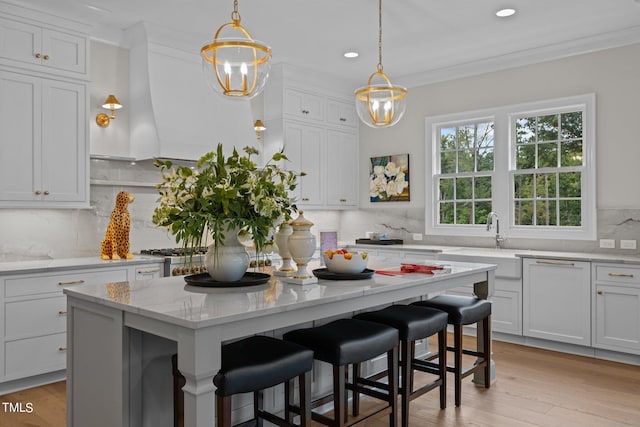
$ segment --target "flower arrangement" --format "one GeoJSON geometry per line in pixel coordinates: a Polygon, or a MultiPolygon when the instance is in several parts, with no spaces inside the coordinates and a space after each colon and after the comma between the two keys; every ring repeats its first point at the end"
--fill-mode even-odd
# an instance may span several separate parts
{"type": "Polygon", "coordinates": [[[172,161],[156,161],[154,165],[160,168],[163,181],[157,185],[160,195],[159,206],[155,208],[152,219],[154,224],[166,227],[191,255],[195,247],[206,246],[209,233],[216,248],[224,244],[224,232],[236,229],[242,234],[250,235],[258,252],[273,242],[273,230],[280,223],[291,220],[292,212],[298,210],[287,194],[296,187],[296,173],[282,170],[277,163],[282,160],[288,160],[283,151],[275,153],[264,167],[259,168],[250,156],[260,154],[254,147],[244,147],[245,155],[240,155],[235,148],[230,156],[225,158],[221,143],[216,151],[207,153],[198,160],[194,169],[186,166],[173,167],[172,161]]]}

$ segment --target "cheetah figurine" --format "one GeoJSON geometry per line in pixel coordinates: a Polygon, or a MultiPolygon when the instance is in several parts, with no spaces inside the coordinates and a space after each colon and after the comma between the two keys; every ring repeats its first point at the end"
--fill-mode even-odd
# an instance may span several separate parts
{"type": "Polygon", "coordinates": [[[128,204],[134,202],[134,196],[127,192],[122,191],[117,194],[115,207],[111,214],[110,220],[105,233],[105,238],[101,243],[101,258],[105,260],[111,259],[116,260],[124,258],[129,259],[133,259],[133,254],[130,253],[130,244],[129,240],[130,226],[130,214],[128,210],[128,204]]]}

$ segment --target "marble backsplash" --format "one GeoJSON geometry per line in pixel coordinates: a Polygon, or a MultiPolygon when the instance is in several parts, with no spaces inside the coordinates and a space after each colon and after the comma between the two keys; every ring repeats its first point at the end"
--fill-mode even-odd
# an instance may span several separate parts
{"type": "MultiPolygon", "coordinates": [[[[137,198],[129,208],[131,216],[131,248],[134,253],[146,248],[159,248],[179,246],[171,234],[151,222],[152,213],[157,203],[158,195],[155,185],[159,180],[159,172],[150,161],[139,162],[134,165],[127,161],[91,159],[90,209],[0,209],[0,262],[33,259],[60,258],[100,255],[100,244],[113,209],[116,195],[120,191],[129,191],[137,198]]],[[[422,241],[412,241],[412,233],[424,233],[424,209],[404,206],[400,208],[366,209],[343,211],[307,210],[304,216],[315,223],[312,232],[337,231],[339,241],[347,243],[354,242],[356,238],[364,237],[367,231],[384,233],[391,238],[401,238],[407,243],[416,244],[491,247],[494,239],[490,233],[485,237],[463,237],[425,236],[422,241]]],[[[619,250],[619,239],[640,240],[640,209],[599,209],[598,214],[598,238],[616,239],[618,249],[601,249],[597,241],[544,240],[528,239],[506,239],[502,247],[529,249],[608,253],[640,254],[638,250],[619,250]]]]}

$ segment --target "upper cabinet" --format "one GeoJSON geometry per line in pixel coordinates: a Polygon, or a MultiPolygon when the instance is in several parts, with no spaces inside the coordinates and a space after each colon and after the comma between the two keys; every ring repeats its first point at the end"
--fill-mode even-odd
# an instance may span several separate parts
{"type": "Polygon", "coordinates": [[[80,208],[89,206],[88,147],[87,41],[86,33],[82,33],[83,25],[6,3],[0,3],[0,207],[80,208]]]}
{"type": "Polygon", "coordinates": [[[36,71],[56,74],[74,78],[87,78],[87,37],[70,31],[66,32],[0,16],[0,58],[4,64],[36,71]]]}
{"type": "Polygon", "coordinates": [[[327,82],[324,78],[312,78],[308,72],[298,72],[297,76],[304,75],[305,84],[292,77],[292,68],[284,64],[276,64],[273,69],[266,88],[264,98],[265,121],[267,129],[264,134],[265,156],[269,157],[273,153],[283,148],[290,161],[283,164],[285,168],[299,172],[298,185],[293,195],[298,206],[307,209],[350,209],[358,207],[358,124],[356,120],[355,102],[347,97],[329,91],[321,84],[313,84],[318,81],[327,82]]]}

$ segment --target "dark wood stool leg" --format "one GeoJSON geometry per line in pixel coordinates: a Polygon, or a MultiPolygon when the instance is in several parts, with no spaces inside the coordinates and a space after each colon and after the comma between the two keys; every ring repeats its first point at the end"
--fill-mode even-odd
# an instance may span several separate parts
{"type": "MultiPolygon", "coordinates": [[[[411,392],[413,390],[414,382],[414,370],[410,368],[409,373],[410,371],[409,377],[408,388],[411,392]]],[[[409,363],[411,364],[415,358],[415,351],[416,345],[415,341],[412,341],[410,347],[410,356],[409,363]]]]}
{"type": "MultiPolygon", "coordinates": [[[[352,395],[352,413],[354,417],[359,415],[359,410],[360,394],[357,390],[353,390],[352,395]]],[[[352,381],[354,385],[357,385],[358,378],[360,378],[361,374],[361,365],[358,363],[352,365],[353,378],[352,381]]]]}
{"type": "Polygon", "coordinates": [[[311,370],[297,377],[299,378],[300,409],[300,427],[307,427],[311,426],[311,382],[312,384],[311,370]]]}
{"type": "Polygon", "coordinates": [[[344,404],[346,395],[345,386],[345,381],[346,365],[341,365],[339,366],[333,365],[333,389],[334,411],[334,418],[336,427],[344,427],[346,423],[347,412],[344,404]]]}
{"type": "MultiPolygon", "coordinates": [[[[289,407],[294,404],[292,396],[294,395],[294,382],[291,380],[285,381],[284,386],[284,398],[285,406],[284,419],[288,422],[292,422],[293,415],[289,407]]],[[[302,405],[302,399],[301,402],[302,405]]]]}
{"type": "Polygon", "coordinates": [[[441,381],[440,390],[440,408],[445,410],[446,406],[446,385],[447,363],[447,332],[446,328],[438,332],[438,353],[439,351],[438,360],[439,374],[441,381]]]}
{"type": "Polygon", "coordinates": [[[398,381],[398,355],[399,351],[398,346],[396,346],[387,353],[389,396],[389,402],[391,409],[389,416],[389,427],[397,427],[397,411],[398,381]]]}
{"type": "Polygon", "coordinates": [[[461,406],[461,384],[462,362],[462,325],[454,325],[454,367],[455,389],[455,406],[461,406]]]}
{"type": "Polygon", "coordinates": [[[400,387],[402,392],[401,395],[401,427],[408,427],[409,419],[409,403],[412,389],[411,380],[412,347],[413,341],[410,343],[404,340],[400,342],[401,349],[400,354],[400,368],[401,382],[400,387]]]}
{"type": "Polygon", "coordinates": [[[485,381],[484,382],[485,388],[490,388],[491,378],[491,342],[490,338],[491,334],[491,316],[487,316],[483,321],[483,326],[484,334],[483,338],[484,354],[484,358],[486,362],[484,370],[485,381]]]}
{"type": "Polygon", "coordinates": [[[222,396],[216,395],[216,401],[217,409],[216,413],[217,419],[216,427],[231,427],[231,396],[222,396]]]}
{"type": "Polygon", "coordinates": [[[254,391],[254,417],[256,421],[256,427],[263,427],[263,420],[259,413],[264,409],[263,404],[263,394],[262,390],[254,391]]]}

